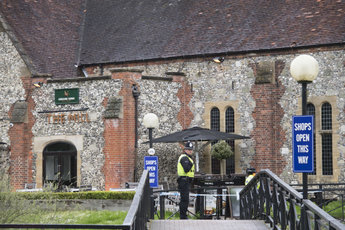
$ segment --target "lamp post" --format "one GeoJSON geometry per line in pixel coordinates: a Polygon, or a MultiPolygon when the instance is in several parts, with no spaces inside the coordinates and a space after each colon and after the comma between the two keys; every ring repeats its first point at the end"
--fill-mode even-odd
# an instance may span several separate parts
{"type": "MultiPolygon", "coordinates": [[[[312,56],[308,55],[301,55],[297,57],[291,62],[290,68],[290,72],[292,76],[296,81],[302,85],[302,115],[307,115],[307,84],[312,83],[312,82],[316,77],[319,71],[319,69],[318,62],[312,56]]],[[[307,173],[303,172],[303,199],[307,199],[308,195],[308,177],[307,173]]]]}
{"type": "MultiPolygon", "coordinates": [[[[151,155],[153,155],[155,151],[154,150],[152,147],[153,147],[152,138],[152,133],[154,128],[158,128],[159,124],[158,116],[152,113],[149,113],[145,115],[143,119],[143,124],[149,131],[149,146],[150,148],[148,152],[151,155]]],[[[151,192],[151,196],[150,198],[151,202],[150,213],[150,218],[153,219],[154,217],[154,199],[152,195],[153,190],[152,187],[153,186],[150,181],[151,192]]],[[[154,171],[153,174],[155,175],[154,177],[156,181],[157,179],[156,183],[158,183],[158,171],[154,171]]],[[[159,158],[155,157],[157,163],[157,167],[155,167],[157,170],[158,164],[158,159],[159,158]]],[[[145,155],[144,160],[146,162],[147,155],[146,157],[145,155]]],[[[143,164],[146,165],[146,163],[143,164]]],[[[149,178],[150,180],[150,175],[149,178]]]]}
{"type": "Polygon", "coordinates": [[[158,128],[159,124],[158,116],[152,113],[149,113],[144,116],[143,121],[144,126],[149,130],[149,144],[151,149],[153,147],[152,138],[152,133],[154,128],[158,128]]]}

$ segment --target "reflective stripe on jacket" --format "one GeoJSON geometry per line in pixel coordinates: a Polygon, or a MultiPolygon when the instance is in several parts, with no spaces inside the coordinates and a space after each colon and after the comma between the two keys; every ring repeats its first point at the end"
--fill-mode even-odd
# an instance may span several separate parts
{"type": "MultiPolygon", "coordinates": [[[[252,180],[255,175],[252,174],[248,176],[245,181],[245,185],[246,185],[252,180]]],[[[258,182],[257,185],[257,189],[261,188],[260,187],[260,182],[258,182]]]]}
{"type": "Polygon", "coordinates": [[[245,185],[246,185],[250,182],[249,181],[253,179],[254,175],[253,176],[252,174],[248,176],[245,181],[245,185]]]}
{"type": "Polygon", "coordinates": [[[178,174],[179,178],[181,176],[185,176],[189,177],[194,178],[194,162],[192,158],[190,158],[187,154],[183,154],[179,157],[177,167],[178,174]],[[181,159],[186,156],[192,165],[191,169],[187,172],[186,173],[181,163],[181,159]]]}

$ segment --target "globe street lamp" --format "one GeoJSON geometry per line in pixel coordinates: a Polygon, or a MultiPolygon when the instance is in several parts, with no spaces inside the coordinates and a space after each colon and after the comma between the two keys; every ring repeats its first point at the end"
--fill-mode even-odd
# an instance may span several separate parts
{"type": "MultiPolygon", "coordinates": [[[[149,113],[145,115],[143,119],[143,124],[149,131],[149,148],[150,148],[148,152],[152,156],[155,152],[153,148],[152,137],[152,133],[154,128],[158,128],[159,126],[159,121],[157,115],[156,115],[152,113],[149,113]]],[[[154,217],[154,199],[152,195],[153,189],[151,186],[151,182],[150,181],[151,192],[150,203],[151,201],[150,214],[150,218],[153,219],[154,217]]],[[[158,171],[156,171],[154,172],[156,179],[158,184],[158,171]]],[[[157,166],[158,164],[158,158],[156,158],[157,166]]],[[[144,160],[146,163],[145,159],[144,160]]],[[[149,178],[151,181],[150,177],[149,178]]]]}
{"type": "Polygon", "coordinates": [[[159,121],[157,115],[156,115],[152,113],[149,113],[145,115],[143,119],[143,124],[149,131],[149,144],[151,149],[153,147],[152,140],[152,133],[154,128],[158,128],[159,126],[159,121]]]}
{"type": "MultiPolygon", "coordinates": [[[[319,66],[317,61],[312,56],[308,55],[301,55],[297,57],[291,62],[290,68],[290,72],[292,76],[296,81],[302,85],[302,115],[307,115],[307,84],[311,83],[316,77],[319,71],[319,66]]],[[[308,195],[308,175],[304,171],[303,176],[303,199],[307,199],[308,195]]]]}

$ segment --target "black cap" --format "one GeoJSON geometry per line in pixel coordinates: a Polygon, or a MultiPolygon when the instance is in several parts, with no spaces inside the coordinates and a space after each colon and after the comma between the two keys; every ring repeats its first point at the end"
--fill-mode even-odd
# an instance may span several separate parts
{"type": "Polygon", "coordinates": [[[254,168],[247,168],[246,171],[247,174],[251,174],[256,173],[256,169],[254,168]]]}
{"type": "Polygon", "coordinates": [[[191,142],[187,142],[185,145],[184,149],[187,150],[193,150],[193,144],[191,142]]]}

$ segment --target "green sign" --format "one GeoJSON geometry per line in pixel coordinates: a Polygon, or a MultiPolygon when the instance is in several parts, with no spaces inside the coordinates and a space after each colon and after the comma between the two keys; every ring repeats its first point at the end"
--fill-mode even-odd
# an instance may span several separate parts
{"type": "Polygon", "coordinates": [[[74,88],[70,89],[55,89],[55,104],[75,104],[79,103],[79,88],[74,88]]]}

